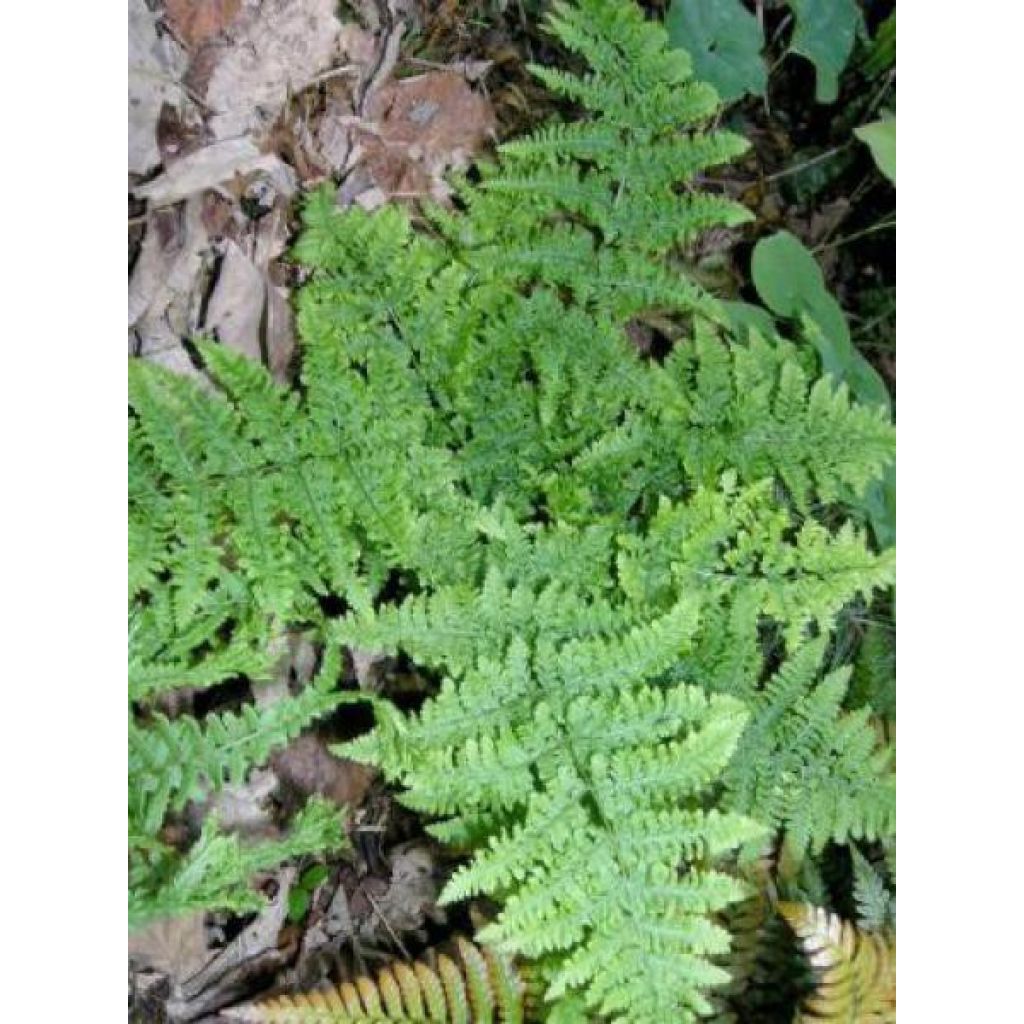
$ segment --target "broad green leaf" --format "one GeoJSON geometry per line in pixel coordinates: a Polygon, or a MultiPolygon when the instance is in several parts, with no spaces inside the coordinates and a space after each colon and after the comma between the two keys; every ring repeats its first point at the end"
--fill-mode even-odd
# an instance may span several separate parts
{"type": "Polygon", "coordinates": [[[801,320],[805,337],[819,353],[823,369],[838,381],[845,382],[860,401],[890,408],[888,391],[882,378],[853,345],[847,322],[840,306],[826,289],[822,272],[811,252],[794,236],[786,231],[757,242],[752,257],[752,276],[755,287],[765,304],[779,316],[801,320]]]}
{"type": "Polygon", "coordinates": [[[877,543],[882,550],[894,546],[896,539],[896,475],[894,466],[890,466],[881,481],[877,481],[870,485],[865,495],[864,506],[868,514],[877,543]]]}
{"type": "Polygon", "coordinates": [[[885,176],[895,185],[896,179],[896,121],[894,117],[869,123],[854,129],[854,133],[858,138],[869,146],[876,164],[885,176]]]}
{"type": "Polygon", "coordinates": [[[881,376],[853,345],[845,318],[838,304],[830,295],[824,294],[813,307],[803,314],[801,319],[805,338],[819,352],[823,370],[838,381],[846,383],[853,395],[862,403],[882,405],[888,412],[890,405],[888,390],[881,376]]]}
{"type": "Polygon", "coordinates": [[[804,337],[818,351],[823,371],[839,381],[849,381],[851,366],[851,345],[849,333],[841,309],[834,298],[824,292],[807,306],[801,316],[801,323],[804,337]]]}
{"type": "Polygon", "coordinates": [[[821,270],[813,256],[801,242],[789,232],[783,231],[757,242],[753,252],[751,270],[754,285],[762,300],[777,315],[791,318],[808,311],[823,294],[827,295],[821,270]]]}
{"type": "Polygon", "coordinates": [[[794,15],[796,24],[790,47],[791,52],[802,55],[814,63],[816,70],[816,99],[822,103],[832,103],[837,99],[839,76],[851,54],[858,28],[862,26],[862,16],[855,0],[788,0],[794,15]]]}
{"type": "Polygon", "coordinates": [[[303,920],[309,909],[311,899],[309,890],[300,887],[292,889],[288,894],[288,918],[291,922],[297,923],[303,920]]]}
{"type": "Polygon", "coordinates": [[[696,76],[712,85],[724,102],[731,102],[744,94],[763,95],[767,81],[767,71],[761,53],[764,43],[761,27],[756,17],[737,0],[672,0],[665,22],[671,44],[687,51],[692,59],[696,76]]]}

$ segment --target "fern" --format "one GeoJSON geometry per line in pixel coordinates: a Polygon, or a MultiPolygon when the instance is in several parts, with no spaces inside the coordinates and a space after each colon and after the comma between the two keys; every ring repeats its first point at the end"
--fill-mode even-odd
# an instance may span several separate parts
{"type": "Polygon", "coordinates": [[[781,903],[778,910],[799,938],[816,974],[815,992],[805,1001],[802,1014],[798,1014],[797,1020],[841,1022],[848,1024],[896,1024],[895,938],[873,933],[863,933],[826,910],[806,904],[781,903]]]}
{"type": "Polygon", "coordinates": [[[332,689],[341,666],[335,650],[326,661],[318,678],[294,698],[277,701],[265,707],[245,706],[240,712],[209,715],[201,723],[187,714],[172,720],[156,712],[144,723],[134,720],[129,727],[129,771],[133,781],[129,802],[129,817],[148,833],[155,832],[168,809],[180,810],[185,803],[227,783],[244,781],[249,768],[266,761],[273,749],[284,745],[310,722],[338,706],[344,696],[332,689]]]}
{"type": "Polygon", "coordinates": [[[459,937],[450,953],[431,951],[431,957],[408,964],[399,962],[381,969],[373,979],[363,975],[341,985],[292,996],[281,995],[225,1011],[223,1015],[246,1024],[411,1024],[428,1020],[440,1024],[520,1024],[535,1017],[528,979],[508,958],[487,946],[477,946],[459,937]]]}
{"type": "Polygon", "coordinates": [[[288,836],[277,842],[267,841],[246,846],[236,837],[219,833],[215,819],[209,817],[199,838],[184,857],[158,841],[143,835],[129,835],[129,847],[131,855],[128,916],[130,928],[141,928],[156,918],[174,916],[198,910],[221,909],[242,912],[259,909],[263,899],[249,885],[254,873],[272,868],[291,858],[343,847],[344,837],[336,808],[316,797],[299,813],[288,836]]]}
{"type": "Polygon", "coordinates": [[[853,871],[853,898],[856,909],[856,923],[858,928],[867,931],[879,931],[890,925],[895,926],[895,897],[884,877],[885,873],[877,868],[855,847],[851,847],[853,871]]]}
{"type": "Polygon", "coordinates": [[[130,507],[132,662],[130,821],[157,864],[156,832],[165,812],[247,770],[279,743],[343,700],[333,688],[340,646],[404,653],[442,679],[436,693],[413,715],[378,702],[378,726],[342,749],[381,769],[437,836],[469,853],[443,893],[448,902],[486,893],[500,909],[479,937],[502,953],[534,961],[548,1020],[560,1024],[595,1016],[635,1024],[691,1021],[710,1011],[730,941],[721,913],[750,892],[730,867],[736,851],[783,831],[804,845],[891,832],[889,752],[877,744],[862,712],[844,710],[845,674],[818,676],[823,647],[843,607],[893,582],[894,553],[875,553],[861,531],[818,519],[822,506],[870,486],[894,459],[894,431],[881,412],[852,404],[844,388],[810,375],[804,354],[776,336],[733,338],[721,304],[681,271],[677,248],[697,231],[741,222],[742,209],[694,189],[693,175],[742,151],[742,139],[706,130],[717,105],[712,90],[691,80],[690,63],[632,3],[586,0],[555,5],[551,28],[591,71],[537,70],[542,80],[586,109],[579,125],[552,125],[505,147],[476,184],[460,184],[461,212],[428,211],[434,231],[416,231],[402,210],[339,212],[328,189],[309,197],[296,255],[312,272],[297,301],[303,356],[300,389],[279,389],[264,370],[208,342],[197,345],[211,381],[206,391],[145,364],[131,366],[130,507]],[[191,721],[156,707],[173,689],[268,672],[275,638],[292,626],[311,630],[327,648],[320,678],[282,704],[191,721]],[[623,328],[654,313],[680,337],[664,360],[641,359],[623,328]]]}
{"type": "Polygon", "coordinates": [[[876,736],[864,712],[842,712],[841,707],[850,675],[848,668],[832,672],[817,683],[817,670],[824,653],[823,641],[811,642],[795,653],[750,701],[752,720],[725,775],[729,806],[786,829],[797,849],[809,845],[819,851],[829,839],[842,843],[852,837],[876,838],[893,834],[895,826],[895,777],[890,774],[894,751],[876,747],[876,736]]]}

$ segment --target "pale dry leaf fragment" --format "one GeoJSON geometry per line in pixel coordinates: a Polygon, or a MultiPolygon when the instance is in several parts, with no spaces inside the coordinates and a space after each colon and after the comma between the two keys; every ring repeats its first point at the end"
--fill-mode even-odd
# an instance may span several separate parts
{"type": "Polygon", "coordinates": [[[355,199],[355,203],[367,212],[371,212],[383,206],[387,203],[388,198],[384,191],[378,187],[374,186],[361,192],[355,199]]]}
{"type": "MultiPolygon", "coordinates": [[[[140,304],[148,295],[149,303],[145,306],[144,314],[136,318],[136,323],[167,318],[173,328],[184,338],[199,325],[191,317],[191,300],[206,256],[210,250],[210,241],[202,218],[202,205],[196,198],[186,203],[181,218],[181,235],[171,242],[171,260],[161,266],[156,288],[152,289],[149,281],[139,281],[136,293],[140,304]]],[[[153,274],[150,264],[141,266],[141,254],[135,272],[153,274]]],[[[161,244],[158,232],[154,232],[153,244],[161,244]]],[[[133,294],[131,281],[128,294],[133,294]]]]}
{"type": "Polygon", "coordinates": [[[168,975],[178,983],[183,982],[197,973],[214,955],[207,947],[206,933],[204,925],[205,912],[200,911],[173,918],[160,919],[129,935],[128,944],[128,957],[140,966],[148,967],[168,975]]]}
{"type": "Polygon", "coordinates": [[[192,804],[189,808],[190,821],[198,828],[209,815],[215,815],[220,829],[226,832],[232,832],[251,840],[280,838],[280,829],[274,824],[274,810],[271,799],[279,789],[279,781],[272,771],[265,769],[254,770],[245,782],[226,785],[200,804],[192,804]]]}
{"type": "Polygon", "coordinates": [[[258,362],[262,359],[260,331],[264,308],[266,287],[264,275],[234,241],[225,242],[225,250],[216,284],[208,304],[205,325],[206,333],[214,333],[222,344],[258,362]]]}
{"type": "Polygon", "coordinates": [[[335,173],[346,168],[353,150],[353,140],[354,128],[359,125],[360,119],[353,114],[351,102],[342,99],[336,95],[332,95],[329,99],[325,110],[316,127],[315,140],[317,151],[324,163],[335,173]]]}
{"type": "Polygon", "coordinates": [[[376,57],[376,43],[374,35],[353,22],[343,25],[338,35],[338,44],[340,52],[352,63],[368,66],[372,65],[376,57]]]}
{"type": "Polygon", "coordinates": [[[128,295],[128,326],[132,327],[142,318],[153,304],[181,250],[184,232],[178,210],[160,210],[154,212],[148,219],[146,232],[129,280],[128,295]]]}
{"type": "Polygon", "coordinates": [[[330,903],[321,917],[312,921],[304,933],[295,966],[281,981],[290,989],[306,990],[313,987],[327,977],[337,950],[355,935],[355,927],[345,886],[339,882],[330,903]]]}
{"type": "Polygon", "coordinates": [[[198,329],[207,269],[213,258],[213,252],[204,222],[202,202],[194,197],[179,211],[157,211],[151,214],[144,243],[129,283],[130,352],[166,367],[174,372],[193,377],[202,384],[206,379],[196,370],[181,342],[194,335],[198,329]],[[174,231],[164,230],[166,225],[174,225],[174,231]]]}
{"type": "Polygon", "coordinates": [[[181,158],[153,181],[132,190],[136,197],[148,200],[155,206],[168,205],[207,189],[229,181],[238,176],[246,176],[259,172],[267,175],[279,193],[286,196],[292,195],[296,188],[294,172],[274,154],[262,153],[250,138],[237,138],[214,143],[181,158]]]}
{"type": "Polygon", "coordinates": [[[184,51],[170,37],[158,35],[156,18],[142,0],[128,0],[128,173],[145,174],[160,163],[160,152],[157,145],[156,128],[162,106],[166,103],[176,105],[185,101],[185,93],[179,84],[187,63],[184,51]]]}
{"type": "Polygon", "coordinates": [[[293,311],[289,298],[289,290],[273,284],[268,273],[265,273],[266,293],[265,326],[265,339],[268,366],[274,379],[280,383],[286,383],[296,345],[293,311]]]}
{"type": "Polygon", "coordinates": [[[368,942],[377,942],[388,936],[400,935],[420,929],[428,917],[440,923],[446,916],[436,902],[440,887],[435,876],[434,857],[425,845],[413,844],[404,849],[393,851],[391,880],[387,888],[380,896],[372,895],[369,889],[364,887],[362,894],[373,909],[359,927],[360,938],[368,942]]]}
{"type": "Polygon", "coordinates": [[[252,258],[258,267],[265,269],[287,249],[289,238],[289,229],[287,211],[280,203],[258,220],[253,241],[252,258]]]}
{"type": "Polygon", "coordinates": [[[209,76],[203,98],[212,111],[209,126],[215,138],[222,139],[251,134],[260,135],[271,126],[288,97],[309,85],[319,73],[330,67],[338,52],[338,35],[342,25],[336,16],[336,0],[264,0],[259,4],[249,4],[236,20],[209,76]]]}
{"type": "Polygon", "coordinates": [[[155,329],[140,338],[138,330],[129,334],[129,341],[131,354],[147,360],[177,375],[191,378],[206,391],[214,390],[208,380],[194,364],[178,338],[169,330],[159,331],[155,329]]]}
{"type": "Polygon", "coordinates": [[[379,692],[387,669],[394,661],[389,655],[373,650],[351,647],[349,651],[353,672],[360,690],[374,692],[379,692]]]}
{"type": "MultiPolygon", "coordinates": [[[[230,239],[224,241],[220,271],[209,299],[201,329],[204,334],[214,334],[222,344],[258,362],[264,362],[278,382],[285,383],[295,347],[293,312],[288,301],[288,290],[273,283],[269,269],[270,263],[281,255],[287,246],[289,234],[286,211],[276,207],[254,224],[254,233],[243,240],[244,246],[230,239]]],[[[283,677],[259,682],[257,699],[269,694],[287,694],[288,668],[285,664],[283,677]]]]}

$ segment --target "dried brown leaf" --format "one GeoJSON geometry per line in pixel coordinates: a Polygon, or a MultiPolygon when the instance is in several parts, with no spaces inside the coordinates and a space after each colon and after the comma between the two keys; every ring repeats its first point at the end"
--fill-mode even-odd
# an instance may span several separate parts
{"type": "Polygon", "coordinates": [[[269,272],[265,272],[266,301],[265,320],[265,338],[268,366],[274,378],[280,383],[286,383],[296,346],[293,310],[288,298],[289,294],[288,290],[273,283],[269,272]]]}
{"type": "Polygon", "coordinates": [[[489,99],[473,91],[464,78],[453,73],[440,71],[388,83],[379,89],[369,100],[367,114],[375,126],[361,133],[366,162],[377,186],[391,197],[431,196],[442,198],[449,194],[442,177],[448,171],[466,166],[472,156],[481,150],[496,130],[496,121],[489,99]]]}
{"type": "Polygon", "coordinates": [[[171,28],[187,47],[195,48],[228,28],[238,13],[242,0],[165,0],[165,15],[171,28]]]}
{"type": "Polygon", "coordinates": [[[208,331],[214,332],[222,344],[256,361],[261,361],[260,331],[266,291],[264,276],[236,243],[228,240],[215,287],[208,304],[205,326],[208,331]]]}
{"type": "Polygon", "coordinates": [[[314,794],[321,794],[341,806],[351,809],[360,806],[375,777],[373,770],[356,762],[337,757],[330,752],[323,740],[314,735],[307,734],[299,737],[272,758],[271,765],[283,784],[303,799],[314,794]]]}
{"type": "Polygon", "coordinates": [[[190,805],[189,818],[197,830],[208,815],[215,814],[221,830],[238,834],[250,840],[280,838],[280,830],[275,823],[272,798],[278,790],[279,782],[273,772],[267,769],[254,770],[245,782],[225,786],[201,804],[190,805]]]}
{"type": "Polygon", "coordinates": [[[203,911],[174,918],[156,920],[144,928],[129,935],[128,946],[129,957],[139,965],[154,969],[168,975],[178,982],[182,982],[196,974],[214,955],[207,947],[203,911]]]}
{"type": "Polygon", "coordinates": [[[156,126],[156,140],[162,163],[165,167],[202,147],[204,141],[205,133],[201,117],[192,105],[182,108],[164,102],[156,126]]]}

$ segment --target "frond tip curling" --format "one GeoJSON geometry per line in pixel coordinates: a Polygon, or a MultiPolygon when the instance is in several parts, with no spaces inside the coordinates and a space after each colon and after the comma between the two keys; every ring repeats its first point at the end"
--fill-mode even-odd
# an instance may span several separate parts
{"type": "Polygon", "coordinates": [[[807,904],[783,902],[778,905],[779,912],[796,934],[815,973],[816,988],[806,1000],[797,1021],[816,1021],[837,1024],[896,1024],[895,938],[877,933],[862,932],[825,909],[807,904]]]}

